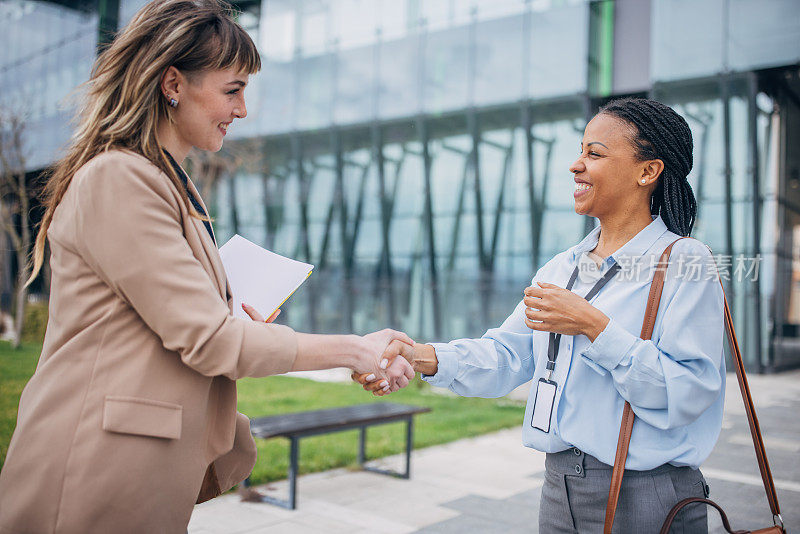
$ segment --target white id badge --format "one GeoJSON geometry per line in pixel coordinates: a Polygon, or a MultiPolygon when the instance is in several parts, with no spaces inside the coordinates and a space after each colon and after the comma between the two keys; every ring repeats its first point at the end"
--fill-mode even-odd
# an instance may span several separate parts
{"type": "Polygon", "coordinates": [[[549,432],[552,411],[557,387],[555,382],[541,378],[538,382],[531,423],[531,426],[545,432],[549,432]]]}

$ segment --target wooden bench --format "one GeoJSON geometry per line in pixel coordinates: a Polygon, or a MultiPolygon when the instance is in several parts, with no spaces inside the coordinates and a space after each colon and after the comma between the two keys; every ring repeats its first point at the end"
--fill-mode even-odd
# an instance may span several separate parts
{"type": "MultiPolygon", "coordinates": [[[[410,457],[413,446],[413,415],[429,412],[430,408],[392,403],[374,403],[362,405],[339,408],[293,413],[275,416],[251,419],[251,431],[254,437],[264,439],[283,437],[290,439],[288,478],[289,482],[289,501],[260,494],[257,500],[290,509],[296,509],[296,497],[299,453],[299,442],[302,438],[312,436],[360,428],[358,462],[364,470],[406,479],[410,477],[410,457]],[[366,427],[390,423],[399,421],[406,421],[406,467],[403,473],[366,466],[366,427]]],[[[243,482],[245,487],[250,487],[249,478],[243,482]]]]}

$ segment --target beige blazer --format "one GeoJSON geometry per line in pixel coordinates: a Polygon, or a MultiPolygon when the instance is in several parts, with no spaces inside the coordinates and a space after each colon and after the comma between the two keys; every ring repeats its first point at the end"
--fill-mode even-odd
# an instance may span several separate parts
{"type": "Polygon", "coordinates": [[[52,273],[49,320],[38,368],[22,393],[17,424],[0,477],[0,533],[185,533],[205,472],[212,461],[223,491],[246,478],[254,464],[256,453],[247,418],[236,411],[236,379],[247,376],[259,377],[289,371],[297,351],[296,335],[290,328],[233,318],[229,288],[218,251],[202,222],[191,217],[177,190],[165,174],[143,156],[115,149],[94,158],[78,171],[56,211],[48,232],[52,273]]]}

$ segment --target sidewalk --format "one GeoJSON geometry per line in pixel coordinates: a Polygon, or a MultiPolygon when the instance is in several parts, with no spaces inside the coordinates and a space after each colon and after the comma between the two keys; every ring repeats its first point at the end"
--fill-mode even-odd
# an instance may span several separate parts
{"type": "MultiPolygon", "coordinates": [[[[519,427],[474,438],[415,451],[413,455],[411,480],[403,480],[377,474],[339,469],[300,477],[298,483],[298,509],[291,511],[264,504],[241,503],[237,495],[227,495],[196,507],[188,529],[191,534],[278,533],[361,532],[404,533],[485,533],[536,532],[544,454],[522,447],[519,427]]],[[[734,529],[762,527],[773,524],[759,475],[735,376],[729,373],[722,434],[714,452],[702,468],[711,489],[711,497],[726,509],[734,529]]],[[[777,375],[749,377],[787,529],[790,533],[800,528],[800,371],[777,375]]],[[[287,490],[286,481],[259,488],[269,494],[284,496],[287,490]]],[[[404,461],[401,455],[376,461],[376,465],[399,469],[404,461]]],[[[709,513],[710,532],[723,532],[718,519],[709,513]]]]}

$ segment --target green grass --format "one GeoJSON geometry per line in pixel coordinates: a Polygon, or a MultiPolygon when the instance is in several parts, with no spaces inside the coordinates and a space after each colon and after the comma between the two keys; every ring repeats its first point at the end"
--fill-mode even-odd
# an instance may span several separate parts
{"type": "MultiPolygon", "coordinates": [[[[251,417],[257,417],[308,410],[378,402],[395,402],[430,407],[432,412],[415,416],[414,433],[414,448],[425,447],[519,425],[524,411],[524,404],[507,400],[460,398],[433,393],[427,384],[420,384],[418,379],[408,388],[384,398],[375,398],[355,384],[321,383],[293,377],[276,376],[262,379],[239,380],[239,410],[251,417]]],[[[4,460],[9,441],[15,425],[19,397],[23,387],[35,369],[41,345],[26,344],[16,352],[6,343],[0,343],[0,468],[4,460]]],[[[316,472],[342,466],[354,466],[357,462],[358,432],[354,430],[303,439],[300,443],[300,473],[316,472]]],[[[288,440],[277,438],[269,440],[256,440],[258,447],[258,461],[251,477],[255,484],[286,478],[288,463],[288,440]]],[[[367,454],[370,459],[403,452],[405,445],[405,423],[393,423],[368,429],[367,454]]]]}
{"type": "Polygon", "coordinates": [[[40,344],[25,343],[15,351],[8,342],[0,342],[0,468],[3,465],[6,455],[10,439],[16,424],[17,410],[21,393],[25,385],[35,370],[41,348],[40,344]]]}

